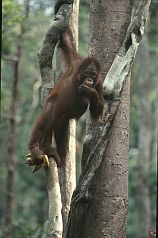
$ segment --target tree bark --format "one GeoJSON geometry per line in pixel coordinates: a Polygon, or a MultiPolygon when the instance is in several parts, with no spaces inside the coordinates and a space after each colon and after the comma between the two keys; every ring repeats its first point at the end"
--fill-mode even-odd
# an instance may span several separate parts
{"type": "Polygon", "coordinates": [[[58,171],[56,163],[53,159],[54,158],[49,158],[49,168],[46,169],[47,181],[48,196],[49,212],[49,228],[48,235],[49,233],[49,238],[61,238],[62,236],[63,225],[62,220],[61,211],[62,207],[61,200],[61,196],[59,182],[58,175],[58,171]]]}
{"type": "Polygon", "coordinates": [[[103,77],[106,77],[103,86],[105,90],[106,101],[105,112],[105,116],[102,121],[95,124],[90,123],[84,143],[82,159],[82,172],[76,189],[73,194],[67,227],[67,238],[73,238],[88,237],[92,238],[113,237],[118,237],[122,238],[126,236],[127,206],[127,194],[128,168],[127,164],[128,152],[129,101],[129,80],[131,68],[139,43],[142,38],[150,1],[140,1],[138,9],[134,13],[129,25],[131,9],[130,1],[122,1],[117,3],[117,8],[115,0],[109,1],[93,1],[91,7],[91,36],[90,53],[96,57],[101,62],[103,69],[103,77]]]}
{"type": "Polygon", "coordinates": [[[19,70],[22,52],[22,48],[23,36],[25,32],[24,24],[29,15],[29,0],[25,0],[24,5],[24,19],[22,23],[21,22],[21,27],[18,41],[19,40],[16,51],[15,56],[14,55],[12,59],[13,69],[13,79],[12,96],[10,110],[11,111],[10,128],[8,147],[8,164],[7,185],[7,196],[6,215],[6,229],[5,238],[12,238],[13,236],[13,223],[14,201],[14,177],[17,160],[16,145],[17,147],[17,118],[18,102],[18,98],[19,76],[19,70]]]}
{"type": "MultiPolygon", "coordinates": [[[[67,157],[65,166],[61,168],[59,168],[59,176],[61,192],[62,204],[62,208],[63,228],[63,237],[65,237],[66,227],[68,216],[68,215],[70,208],[71,198],[74,190],[76,186],[76,122],[73,118],[70,122],[69,133],[69,145],[67,157]]],[[[70,23],[70,27],[72,31],[75,45],[78,46],[78,22],[79,4],[79,0],[74,0],[73,9],[71,16],[70,23]]],[[[59,67],[61,72],[62,57],[61,53],[58,53],[58,58],[57,62],[59,63],[57,66],[57,71],[59,67]]]]}
{"type": "MultiPolygon", "coordinates": [[[[108,138],[108,144],[103,157],[102,163],[94,179],[94,183],[93,188],[94,192],[92,196],[92,201],[88,210],[84,233],[84,237],[94,237],[98,238],[107,237],[117,237],[121,238],[126,237],[127,211],[128,195],[128,160],[129,138],[129,95],[130,89],[129,85],[130,75],[126,79],[122,92],[121,99],[112,127],[110,130],[108,138]]],[[[106,75],[122,43],[130,21],[131,13],[131,4],[129,0],[121,1],[117,3],[113,0],[109,1],[105,1],[100,4],[96,1],[91,5],[90,25],[91,43],[90,48],[91,54],[95,55],[102,62],[103,74],[103,78],[106,75]]]]}
{"type": "MultiPolygon", "coordinates": [[[[70,124],[69,135],[70,133],[69,141],[69,145],[65,168],[59,168],[59,177],[61,190],[62,198],[62,207],[63,227],[63,237],[65,234],[65,228],[66,226],[69,209],[70,207],[71,197],[76,185],[76,124],[75,120],[71,120],[70,124]]],[[[73,11],[71,15],[70,24],[69,24],[72,30],[74,39],[74,42],[77,47],[78,43],[78,21],[79,1],[75,0],[73,6],[73,11]]],[[[58,48],[57,56],[56,77],[57,79],[63,72],[65,67],[64,65],[64,61],[60,50],[58,48]]]]}
{"type": "Polygon", "coordinates": [[[69,145],[68,152],[65,165],[63,168],[59,168],[59,176],[61,192],[62,206],[62,210],[63,228],[63,237],[65,237],[65,232],[70,206],[72,194],[75,188],[76,184],[76,156],[76,139],[75,141],[76,135],[76,124],[75,120],[71,120],[69,130],[69,136],[70,134],[69,141],[69,145]]]}
{"type": "MultiPolygon", "coordinates": [[[[43,41],[42,46],[38,54],[39,64],[42,81],[42,104],[44,104],[46,96],[47,96],[48,92],[52,87],[54,82],[52,71],[53,66],[52,65],[52,61],[54,54],[54,50],[60,36],[69,22],[72,11],[72,4],[69,4],[69,1],[65,1],[56,14],[55,19],[51,24],[46,33],[43,41]]],[[[63,224],[61,222],[62,218],[61,217],[61,192],[69,196],[71,196],[67,192],[67,190],[71,191],[69,188],[74,186],[70,186],[71,180],[71,174],[69,174],[67,170],[63,171],[66,173],[62,176],[62,183],[66,183],[67,186],[64,187],[63,191],[60,192],[59,181],[59,177],[57,171],[57,166],[53,159],[54,158],[49,158],[50,164],[48,169],[46,168],[47,183],[48,187],[49,211],[49,237],[52,238],[58,237],[58,238],[62,237],[63,224]],[[68,177],[64,176],[67,175],[68,177]]],[[[66,204],[64,204],[65,211],[64,215],[67,214],[67,208],[68,204],[66,199],[66,204]]],[[[63,221],[65,225],[66,217],[63,221]]],[[[71,167],[68,169],[72,170],[71,167]]]]}

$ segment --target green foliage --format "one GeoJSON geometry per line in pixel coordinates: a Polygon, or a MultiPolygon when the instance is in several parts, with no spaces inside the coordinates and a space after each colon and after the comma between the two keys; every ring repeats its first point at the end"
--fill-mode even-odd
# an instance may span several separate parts
{"type": "Polygon", "coordinates": [[[129,159],[129,197],[128,216],[128,222],[127,237],[129,238],[138,237],[138,230],[139,226],[138,219],[138,209],[136,209],[138,206],[138,182],[137,184],[138,178],[139,169],[138,166],[138,150],[136,149],[132,149],[130,150],[129,159]]]}
{"type": "Polygon", "coordinates": [[[150,16],[149,27],[149,31],[150,47],[150,52],[154,54],[158,54],[158,46],[157,42],[158,28],[156,27],[157,25],[158,13],[157,8],[158,10],[158,1],[156,0],[152,2],[150,9],[150,14],[149,18],[150,16]]]}
{"type": "MultiPolygon", "coordinates": [[[[129,201],[128,224],[127,237],[130,238],[134,237],[138,237],[139,228],[138,207],[139,209],[138,196],[139,189],[138,182],[139,169],[138,168],[138,138],[141,120],[140,111],[140,87],[138,77],[139,79],[139,72],[141,59],[140,57],[139,48],[136,58],[132,75],[131,90],[131,120],[130,118],[131,124],[130,148],[129,171],[129,201]]],[[[151,121],[155,115],[157,91],[155,90],[157,82],[157,64],[158,50],[157,41],[158,33],[157,26],[156,22],[158,18],[157,10],[158,2],[154,1],[156,2],[152,2],[150,10],[150,19],[148,27],[148,49],[150,57],[149,62],[149,69],[144,69],[144,73],[149,75],[149,97],[150,109],[152,114],[151,121]],[[148,70],[148,72],[145,71],[148,70]]],[[[155,228],[156,214],[156,161],[152,153],[154,136],[151,131],[152,136],[151,147],[151,154],[149,160],[149,175],[148,179],[149,187],[149,197],[151,216],[151,228],[153,229],[155,228]]],[[[151,123],[152,131],[154,131],[155,127],[154,123],[151,123]]]]}
{"type": "MultiPolygon", "coordinates": [[[[128,221],[127,238],[140,237],[138,236],[139,230],[139,209],[138,211],[139,203],[139,196],[138,198],[139,192],[139,188],[138,184],[139,178],[139,171],[138,162],[139,158],[138,153],[138,149],[134,148],[130,150],[129,159],[129,196],[128,217],[128,221]]],[[[150,228],[155,229],[156,215],[156,196],[157,192],[156,190],[157,186],[156,171],[156,160],[151,160],[149,164],[149,196],[151,215],[151,224],[150,228]]]]}
{"type": "Polygon", "coordinates": [[[22,6],[15,2],[11,0],[3,0],[2,9],[2,19],[3,23],[2,28],[2,45],[3,43],[2,51],[4,54],[8,54],[10,53],[15,41],[17,41],[17,38],[20,30],[20,26],[19,24],[22,20],[23,17],[22,12],[22,6]]]}
{"type": "Polygon", "coordinates": [[[156,213],[157,205],[156,203],[157,199],[157,169],[156,171],[157,166],[157,162],[156,160],[152,160],[150,161],[149,170],[149,188],[150,198],[151,214],[151,221],[152,229],[154,229],[156,224],[155,225],[157,215],[156,213]]]}
{"type": "MultiPolygon", "coordinates": [[[[32,11],[28,20],[25,24],[26,32],[23,39],[23,49],[22,60],[20,65],[19,106],[17,118],[19,122],[17,134],[17,165],[15,173],[15,182],[14,193],[15,197],[14,212],[14,230],[13,237],[22,238],[29,237],[32,235],[36,235],[33,237],[45,237],[42,227],[47,218],[47,209],[48,211],[46,183],[44,170],[36,174],[32,174],[32,169],[27,167],[25,164],[25,157],[28,153],[27,144],[33,123],[40,109],[40,91],[37,89],[36,97],[37,103],[34,108],[30,109],[30,105],[32,105],[33,95],[33,86],[40,78],[37,55],[39,49],[45,32],[49,24],[50,20],[47,14],[36,7],[36,11],[32,11]]],[[[2,86],[1,103],[1,121],[0,125],[1,133],[0,141],[1,147],[1,158],[0,162],[1,182],[0,190],[1,196],[0,215],[0,227],[5,227],[6,191],[6,185],[7,165],[8,159],[7,157],[8,141],[10,110],[13,76],[13,67],[11,62],[2,60],[2,86]]],[[[3,41],[2,50],[3,54],[13,56],[16,50],[20,29],[20,25],[23,21],[22,12],[23,6],[12,1],[4,1],[3,8],[3,41]]],[[[0,237],[3,237],[4,229],[0,230],[0,237]]]]}

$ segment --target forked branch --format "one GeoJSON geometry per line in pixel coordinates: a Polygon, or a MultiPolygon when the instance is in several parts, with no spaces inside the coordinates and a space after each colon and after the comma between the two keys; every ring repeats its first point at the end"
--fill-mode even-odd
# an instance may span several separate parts
{"type": "MultiPolygon", "coordinates": [[[[54,80],[53,77],[53,70],[52,61],[54,54],[55,47],[58,41],[60,35],[61,35],[65,28],[69,23],[70,18],[72,11],[72,1],[65,0],[59,9],[56,15],[54,20],[49,27],[44,37],[43,42],[38,54],[39,64],[42,81],[42,104],[44,104],[44,100],[48,94],[48,90],[53,87],[54,80]]],[[[63,229],[62,222],[61,209],[62,207],[61,202],[61,198],[59,182],[57,166],[53,158],[49,158],[49,166],[46,170],[47,180],[48,191],[49,207],[49,238],[62,238],[62,227],[63,229]]]]}

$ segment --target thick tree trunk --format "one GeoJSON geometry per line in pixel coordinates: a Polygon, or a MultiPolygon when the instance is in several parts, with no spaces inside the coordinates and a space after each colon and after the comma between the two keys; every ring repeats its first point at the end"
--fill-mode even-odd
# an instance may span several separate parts
{"type": "MultiPolygon", "coordinates": [[[[17,47],[16,53],[12,60],[13,62],[13,84],[12,91],[11,108],[10,131],[8,143],[8,164],[7,185],[7,195],[6,216],[6,231],[5,238],[12,238],[13,236],[13,220],[14,200],[14,176],[15,172],[17,155],[16,151],[17,141],[17,118],[18,100],[18,96],[19,76],[19,68],[21,59],[22,49],[23,35],[25,31],[24,24],[22,21],[21,26],[21,30],[19,36],[19,41],[17,47]]],[[[24,15],[25,17],[24,21],[28,18],[29,12],[29,0],[25,0],[24,5],[24,15]]]]}
{"type": "MultiPolygon", "coordinates": [[[[117,237],[122,238],[126,237],[127,212],[128,194],[128,160],[129,138],[129,76],[125,82],[121,97],[121,101],[111,129],[109,133],[108,143],[102,163],[95,177],[94,186],[93,198],[88,210],[84,233],[83,237],[93,237],[97,238],[108,237],[117,237]]],[[[91,6],[90,23],[90,32],[91,36],[90,53],[99,59],[102,64],[103,70],[103,78],[105,77],[121,45],[128,27],[131,15],[131,5],[130,0],[117,1],[111,0],[109,1],[103,1],[100,3],[97,1],[93,1],[91,6]]]]}
{"type": "Polygon", "coordinates": [[[150,150],[151,134],[151,114],[149,96],[149,56],[147,36],[144,36],[144,38],[140,46],[141,59],[140,62],[140,73],[139,77],[140,81],[139,85],[140,91],[139,89],[140,95],[140,117],[139,140],[139,175],[139,226],[139,237],[142,238],[148,238],[149,234],[150,220],[150,214],[149,191],[149,183],[148,185],[149,171],[150,150]],[[144,68],[146,71],[145,75],[144,73],[144,68]]]}
{"type": "Polygon", "coordinates": [[[93,1],[91,11],[91,46],[90,50],[91,54],[98,58],[99,61],[104,62],[104,58],[108,59],[103,66],[103,76],[106,76],[103,86],[106,98],[105,109],[105,116],[102,121],[95,123],[90,123],[88,129],[84,143],[82,158],[82,172],[75,190],[72,197],[72,201],[68,221],[66,238],[94,237],[96,238],[109,237],[119,237],[121,238],[126,236],[127,206],[127,200],[128,196],[127,192],[128,170],[127,162],[128,154],[129,101],[129,79],[131,69],[139,43],[144,33],[144,28],[148,13],[150,1],[140,1],[138,8],[133,11],[132,19],[130,19],[131,8],[130,1],[122,1],[116,5],[114,0],[109,2],[93,1]],[[102,37],[106,35],[107,41],[102,37]],[[131,21],[129,25],[129,18],[131,21]],[[94,27],[92,32],[92,25],[94,27]]]}

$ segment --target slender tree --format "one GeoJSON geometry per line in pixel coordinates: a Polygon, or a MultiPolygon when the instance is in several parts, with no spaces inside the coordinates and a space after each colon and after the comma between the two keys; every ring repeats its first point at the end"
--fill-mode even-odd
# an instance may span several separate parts
{"type": "Polygon", "coordinates": [[[25,28],[24,25],[29,15],[29,0],[25,0],[24,5],[24,18],[22,22],[20,27],[20,31],[18,39],[18,43],[16,48],[16,52],[14,56],[9,58],[12,62],[13,68],[13,78],[12,97],[10,109],[11,112],[10,125],[9,139],[8,146],[8,165],[7,184],[7,194],[6,215],[6,231],[5,238],[9,238],[13,237],[13,222],[14,200],[14,178],[17,159],[17,118],[18,100],[18,96],[19,78],[20,80],[19,71],[20,63],[22,54],[23,36],[25,32],[25,28]]]}
{"type": "MultiPolygon", "coordinates": [[[[70,122],[69,137],[69,145],[67,157],[65,166],[61,168],[59,168],[59,175],[61,191],[62,197],[61,195],[62,203],[62,208],[63,228],[63,236],[65,236],[65,230],[67,222],[68,215],[70,207],[71,200],[72,194],[75,188],[76,184],[76,122],[73,118],[70,122]]],[[[74,0],[73,9],[71,16],[70,23],[70,27],[72,31],[75,45],[78,46],[78,22],[79,4],[79,0],[74,0]]],[[[61,65],[65,65],[62,59],[62,54],[58,52],[57,57],[57,71],[61,72],[61,65]]],[[[59,73],[56,74],[59,75],[59,73]]],[[[64,73],[64,68],[63,71],[64,73]]]]}
{"type": "MultiPolygon", "coordinates": [[[[75,166],[69,162],[69,166],[66,167],[65,171],[61,171],[61,176],[63,175],[62,181],[60,180],[63,186],[61,186],[64,197],[63,201],[64,201],[63,207],[64,209],[63,216],[64,219],[62,223],[61,210],[62,207],[61,202],[61,196],[57,166],[53,158],[49,158],[49,166],[46,170],[48,191],[49,211],[49,238],[62,238],[63,222],[65,224],[68,211],[66,205],[69,209],[70,197],[72,190],[73,186],[70,185],[71,181],[71,177],[69,173],[72,172],[74,173],[74,169],[71,168],[75,166]]],[[[60,8],[55,19],[51,24],[46,33],[40,50],[38,55],[40,71],[42,80],[42,104],[44,104],[45,99],[48,93],[53,84],[52,63],[53,56],[54,54],[54,50],[60,36],[64,30],[66,25],[68,25],[72,11],[72,5],[69,1],[65,2],[60,8]]],[[[73,160],[74,162],[74,154],[73,156],[73,160]]]]}

